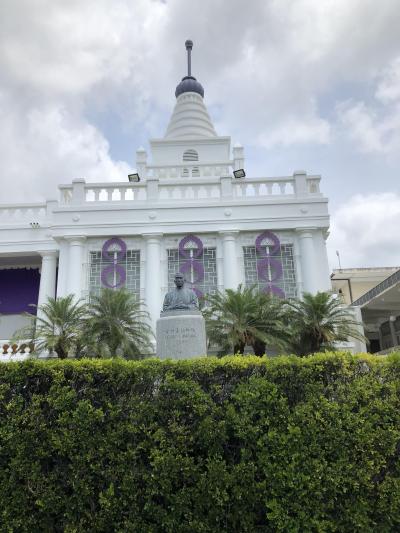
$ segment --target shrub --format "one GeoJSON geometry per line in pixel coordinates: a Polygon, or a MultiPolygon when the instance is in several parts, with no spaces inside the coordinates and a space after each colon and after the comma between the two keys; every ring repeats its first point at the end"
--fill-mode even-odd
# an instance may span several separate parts
{"type": "Polygon", "coordinates": [[[1,531],[30,532],[135,532],[378,531],[398,531],[400,527],[400,355],[385,358],[353,357],[342,354],[325,354],[307,358],[283,357],[274,359],[238,357],[177,362],[152,360],[138,362],[115,360],[30,361],[0,365],[0,509],[1,531]]]}

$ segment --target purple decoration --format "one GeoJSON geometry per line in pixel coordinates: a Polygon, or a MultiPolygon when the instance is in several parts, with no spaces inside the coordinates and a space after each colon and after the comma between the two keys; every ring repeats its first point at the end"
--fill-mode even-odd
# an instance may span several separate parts
{"type": "Polygon", "coordinates": [[[204,279],[204,267],[201,261],[196,260],[201,257],[204,249],[203,244],[200,238],[192,234],[189,234],[180,240],[179,245],[179,252],[180,256],[187,260],[180,265],[180,272],[184,274],[191,271],[193,269],[197,276],[191,284],[193,290],[199,298],[203,297],[203,293],[193,285],[196,283],[201,283],[204,279]],[[188,249],[184,248],[190,241],[196,245],[196,249],[188,249]],[[193,257],[190,257],[191,250],[193,253],[193,257]]]}
{"type": "Polygon", "coordinates": [[[259,279],[261,279],[268,282],[272,282],[276,281],[282,277],[283,273],[282,263],[278,260],[270,257],[265,257],[267,258],[262,259],[257,262],[257,270],[259,279]]]}
{"type": "Polygon", "coordinates": [[[103,259],[113,261],[115,262],[114,252],[109,252],[109,248],[113,245],[116,245],[120,247],[120,251],[117,252],[116,260],[121,261],[125,257],[127,249],[126,243],[121,239],[117,237],[112,238],[107,240],[104,244],[102,250],[102,255],[103,259]]]}
{"type": "Polygon", "coordinates": [[[181,273],[184,274],[191,271],[193,267],[193,271],[197,274],[197,278],[190,283],[194,284],[203,281],[204,277],[204,269],[203,264],[197,261],[187,261],[181,265],[180,270],[181,273]]]}
{"type": "Polygon", "coordinates": [[[270,231],[266,231],[262,233],[256,238],[255,244],[256,248],[256,249],[259,255],[263,256],[268,255],[272,255],[276,253],[280,250],[280,243],[279,239],[275,234],[270,231]],[[262,242],[266,239],[270,240],[273,242],[273,246],[272,251],[268,254],[265,253],[262,249],[262,242]]]}
{"type": "Polygon", "coordinates": [[[202,298],[204,295],[201,290],[197,289],[196,287],[192,287],[192,289],[196,294],[198,298],[202,298]]]}
{"type": "Polygon", "coordinates": [[[185,249],[185,245],[190,242],[193,242],[197,247],[197,249],[193,250],[193,259],[196,259],[200,257],[203,251],[203,244],[200,238],[194,235],[190,234],[181,239],[179,243],[179,252],[182,257],[186,259],[192,259],[190,256],[190,249],[185,249]]]}
{"type": "Polygon", "coordinates": [[[275,295],[276,296],[280,298],[285,298],[285,294],[282,289],[276,286],[272,285],[268,285],[264,288],[264,292],[275,295]]]}
{"type": "Polygon", "coordinates": [[[101,275],[101,280],[102,284],[108,288],[112,288],[113,289],[122,287],[125,283],[126,279],[126,272],[124,268],[117,264],[113,264],[115,265],[110,265],[102,270],[101,275]],[[119,276],[119,280],[115,284],[109,283],[109,277],[111,274],[114,278],[114,272],[119,276]]]}
{"type": "Polygon", "coordinates": [[[0,314],[19,314],[25,312],[36,314],[36,308],[30,304],[37,305],[39,292],[40,280],[40,276],[39,269],[32,269],[20,268],[16,269],[0,269],[0,314]]]}
{"type": "Polygon", "coordinates": [[[114,289],[122,287],[126,281],[126,270],[122,265],[118,265],[118,262],[123,260],[126,256],[127,248],[126,243],[121,239],[117,237],[113,237],[105,242],[102,248],[102,255],[103,259],[114,262],[113,264],[105,267],[101,273],[101,279],[102,285],[108,288],[114,289]],[[109,279],[112,275],[113,279],[115,275],[119,277],[119,280],[115,283],[110,283],[109,279]],[[115,253],[115,251],[110,251],[111,246],[117,246],[121,249],[115,253]]]}
{"type": "Polygon", "coordinates": [[[255,244],[257,253],[260,257],[257,261],[257,273],[260,280],[268,282],[266,286],[263,291],[285,299],[285,294],[283,290],[272,283],[280,279],[283,275],[283,269],[282,262],[278,259],[271,257],[272,255],[277,254],[280,250],[280,240],[275,234],[270,231],[265,231],[256,238],[255,244]],[[272,248],[269,252],[263,250],[263,241],[267,239],[272,242],[272,248]]]}

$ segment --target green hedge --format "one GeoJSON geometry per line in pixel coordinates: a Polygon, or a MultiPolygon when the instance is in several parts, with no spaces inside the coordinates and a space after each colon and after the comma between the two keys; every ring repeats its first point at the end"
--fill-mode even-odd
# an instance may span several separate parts
{"type": "Polygon", "coordinates": [[[97,360],[11,363],[0,365],[0,530],[10,532],[221,532],[294,531],[385,532],[400,531],[400,354],[379,358],[333,354],[302,359],[289,357],[265,360],[252,357],[234,357],[181,362],[97,360]]]}

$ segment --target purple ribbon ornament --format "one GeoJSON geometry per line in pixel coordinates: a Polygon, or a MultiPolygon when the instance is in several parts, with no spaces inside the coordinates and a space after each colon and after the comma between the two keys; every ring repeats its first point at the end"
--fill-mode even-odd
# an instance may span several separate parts
{"type": "Polygon", "coordinates": [[[193,271],[196,275],[195,279],[191,283],[193,290],[200,299],[204,294],[193,284],[201,284],[204,280],[204,267],[201,261],[198,260],[202,255],[204,248],[202,241],[197,235],[189,234],[181,239],[178,246],[179,254],[185,261],[181,263],[179,271],[183,274],[193,271]],[[197,248],[184,248],[189,243],[193,243],[197,248]]]}
{"type": "Polygon", "coordinates": [[[270,231],[265,231],[256,237],[255,245],[258,258],[257,261],[257,272],[259,280],[267,282],[264,292],[274,295],[281,298],[285,298],[285,293],[281,288],[273,284],[282,278],[283,274],[283,268],[282,263],[278,258],[270,257],[280,252],[280,241],[278,237],[270,231]],[[272,249],[264,250],[263,241],[267,240],[271,243],[272,249]]]}
{"type": "Polygon", "coordinates": [[[274,282],[280,279],[283,274],[283,270],[282,263],[278,260],[274,258],[269,257],[265,257],[257,262],[257,266],[258,278],[269,283],[274,282]]]}
{"type": "Polygon", "coordinates": [[[121,239],[117,237],[113,237],[105,242],[102,248],[102,258],[107,261],[112,261],[113,264],[106,266],[101,273],[101,281],[102,285],[108,288],[115,289],[124,286],[126,279],[126,271],[124,267],[118,263],[124,259],[126,255],[127,249],[126,243],[121,239]],[[120,248],[117,252],[114,250],[109,251],[112,246],[120,248]]]}

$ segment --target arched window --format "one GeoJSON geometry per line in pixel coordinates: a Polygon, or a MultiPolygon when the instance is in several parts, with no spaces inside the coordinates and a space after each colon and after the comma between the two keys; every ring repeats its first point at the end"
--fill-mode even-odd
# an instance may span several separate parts
{"type": "MultiPolygon", "coordinates": [[[[187,149],[183,154],[183,162],[192,162],[197,161],[199,160],[197,151],[193,149],[187,149]]],[[[182,175],[184,177],[199,177],[200,175],[199,167],[195,166],[191,166],[190,168],[183,168],[182,175]]]]}

